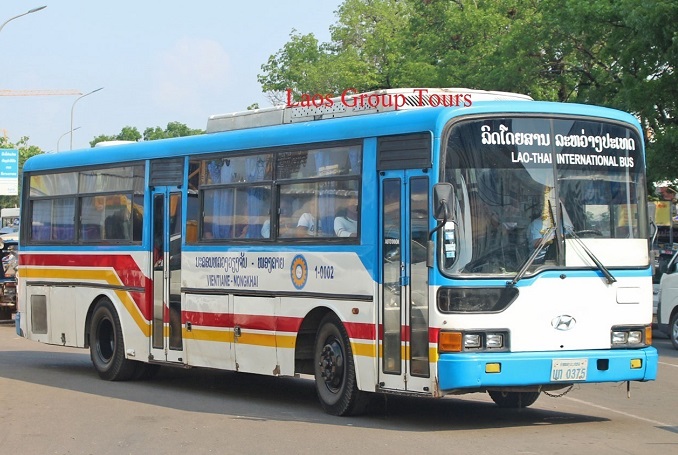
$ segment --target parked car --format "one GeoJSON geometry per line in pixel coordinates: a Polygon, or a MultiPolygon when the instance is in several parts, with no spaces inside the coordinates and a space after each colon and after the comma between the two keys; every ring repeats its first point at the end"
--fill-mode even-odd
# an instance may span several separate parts
{"type": "Polygon", "coordinates": [[[2,238],[0,242],[1,265],[0,270],[0,320],[11,320],[12,314],[16,311],[17,295],[17,282],[18,254],[18,240],[2,238]]]}
{"type": "Polygon", "coordinates": [[[657,325],[658,329],[669,337],[674,347],[678,350],[678,253],[676,253],[668,263],[666,271],[662,276],[660,281],[658,298],[657,319],[657,325]]]}

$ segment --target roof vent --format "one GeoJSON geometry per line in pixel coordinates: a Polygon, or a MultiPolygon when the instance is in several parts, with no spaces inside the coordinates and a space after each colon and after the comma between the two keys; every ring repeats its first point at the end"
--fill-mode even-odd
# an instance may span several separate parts
{"type": "Polygon", "coordinates": [[[206,132],[210,133],[302,122],[378,113],[383,112],[441,106],[459,108],[467,107],[478,101],[528,101],[533,99],[526,95],[508,92],[476,90],[461,88],[404,88],[400,89],[388,89],[362,93],[354,93],[347,90],[340,96],[329,99],[324,98],[320,99],[316,98],[315,103],[296,103],[290,106],[282,105],[261,109],[209,116],[206,132]]]}

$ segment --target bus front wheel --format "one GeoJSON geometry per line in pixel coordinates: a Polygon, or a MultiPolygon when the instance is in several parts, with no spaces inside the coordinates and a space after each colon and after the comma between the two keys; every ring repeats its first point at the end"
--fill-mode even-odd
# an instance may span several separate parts
{"type": "Polygon", "coordinates": [[[92,315],[89,338],[91,360],[100,377],[105,380],[116,381],[127,380],[131,378],[135,371],[134,362],[126,358],[121,325],[115,309],[110,300],[104,299],[97,303],[92,315]]]}
{"type": "Polygon", "coordinates": [[[343,324],[332,313],[323,318],[316,336],[314,362],[315,383],[318,397],[324,410],[330,414],[339,416],[348,415],[355,415],[364,412],[368,401],[364,393],[358,390],[355,367],[349,339],[343,324]]]}
{"type": "Polygon", "coordinates": [[[530,406],[538,399],[540,392],[514,392],[492,391],[488,391],[488,393],[492,399],[499,407],[506,408],[522,408],[530,406]]]}

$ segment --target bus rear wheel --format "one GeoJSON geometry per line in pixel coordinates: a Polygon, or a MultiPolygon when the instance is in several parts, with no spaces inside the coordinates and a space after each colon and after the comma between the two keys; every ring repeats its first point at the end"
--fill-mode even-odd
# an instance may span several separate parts
{"type": "Polygon", "coordinates": [[[126,358],[122,330],[116,310],[109,299],[103,299],[97,303],[92,315],[89,338],[91,360],[100,377],[105,380],[116,381],[129,380],[135,372],[134,362],[126,358]]]}
{"type": "Polygon", "coordinates": [[[506,408],[522,408],[530,406],[538,399],[540,392],[514,392],[492,391],[488,391],[488,393],[492,399],[499,407],[506,408]]]}
{"type": "Polygon", "coordinates": [[[355,367],[351,348],[348,336],[344,327],[336,316],[329,314],[323,318],[316,336],[314,362],[315,383],[318,397],[324,410],[330,414],[339,416],[348,415],[356,415],[364,412],[368,402],[366,394],[358,390],[355,367]]]}

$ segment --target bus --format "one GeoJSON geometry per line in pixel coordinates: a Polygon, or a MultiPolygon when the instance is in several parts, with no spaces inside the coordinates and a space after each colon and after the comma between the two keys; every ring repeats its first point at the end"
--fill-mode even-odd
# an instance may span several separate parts
{"type": "Polygon", "coordinates": [[[146,142],[31,157],[23,169],[17,334],[38,342],[89,349],[93,366],[103,380],[151,379],[161,366],[213,369],[314,380],[319,402],[329,415],[354,415],[366,411],[379,393],[431,397],[485,392],[500,407],[517,408],[532,405],[542,392],[560,396],[577,384],[655,380],[659,361],[652,343],[652,289],[643,134],[639,123],[629,114],[602,107],[535,101],[525,95],[466,89],[401,89],[343,95],[315,106],[311,102],[208,117],[207,134],[146,142]]]}

